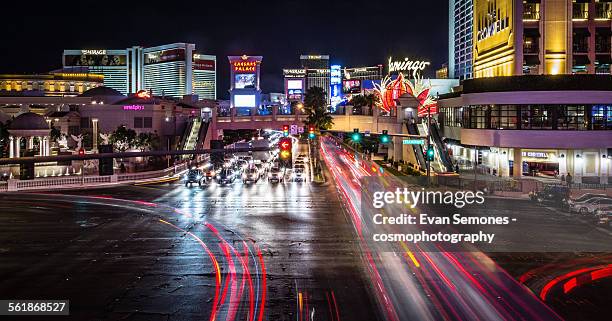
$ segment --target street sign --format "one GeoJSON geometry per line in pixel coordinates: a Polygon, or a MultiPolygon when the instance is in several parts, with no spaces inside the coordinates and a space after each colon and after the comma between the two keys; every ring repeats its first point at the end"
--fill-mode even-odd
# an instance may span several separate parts
{"type": "Polygon", "coordinates": [[[404,139],[402,142],[403,145],[423,145],[424,143],[424,139],[404,139]]]}
{"type": "Polygon", "coordinates": [[[370,131],[364,131],[364,136],[366,137],[370,137],[370,131]]]}
{"type": "Polygon", "coordinates": [[[294,124],[293,123],[290,127],[290,131],[291,135],[297,135],[298,133],[298,125],[294,124]]]}
{"type": "Polygon", "coordinates": [[[298,133],[301,134],[304,132],[304,128],[301,126],[299,127],[298,128],[298,133]]]}

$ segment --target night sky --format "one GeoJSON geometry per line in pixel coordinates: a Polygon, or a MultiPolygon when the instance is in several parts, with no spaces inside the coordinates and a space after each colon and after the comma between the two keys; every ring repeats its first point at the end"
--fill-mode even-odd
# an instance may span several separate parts
{"type": "Polygon", "coordinates": [[[48,1],[43,4],[27,1],[10,1],[3,4],[0,73],[42,73],[61,67],[62,49],[124,49],[134,45],[151,46],[177,42],[196,43],[196,52],[216,55],[218,63],[218,98],[228,98],[229,72],[228,55],[262,55],[262,92],[283,92],[282,68],[299,67],[299,54],[330,54],[332,63],[355,67],[368,65],[385,64],[389,56],[431,60],[432,66],[425,75],[433,77],[433,71],[448,60],[448,0],[412,1],[408,0],[382,1],[378,0],[328,1],[313,0],[303,1],[286,0],[282,1],[193,1],[186,3],[166,0],[163,5],[150,2],[136,6],[126,1],[98,1],[86,4],[79,1],[48,1]]]}

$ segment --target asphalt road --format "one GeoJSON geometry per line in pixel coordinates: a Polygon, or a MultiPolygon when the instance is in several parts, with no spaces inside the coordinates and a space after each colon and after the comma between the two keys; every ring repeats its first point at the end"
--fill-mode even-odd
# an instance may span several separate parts
{"type": "MultiPolygon", "coordinates": [[[[431,226],[373,224],[373,213],[381,213],[386,216],[408,213],[416,215],[423,213],[445,216],[458,212],[465,216],[494,216],[507,215],[518,220],[506,226],[485,226],[491,232],[495,232],[499,242],[487,248],[491,251],[501,250],[514,252],[505,257],[511,260],[521,256],[520,251],[535,251],[529,255],[536,260],[549,255],[555,251],[583,249],[609,249],[611,244],[610,233],[595,228],[579,220],[533,204],[527,201],[500,199],[487,199],[484,206],[455,208],[420,205],[414,208],[400,204],[387,204],[381,209],[372,209],[372,196],[375,191],[386,191],[407,186],[404,182],[382,171],[379,166],[358,159],[338,146],[330,139],[325,139],[323,145],[323,155],[350,210],[350,216],[363,251],[366,255],[365,263],[368,268],[371,283],[376,290],[376,297],[388,320],[559,320],[564,318],[547,306],[548,301],[540,299],[540,295],[551,301],[555,290],[568,288],[567,282],[580,284],[588,281],[565,279],[561,282],[552,282],[547,293],[542,294],[527,288],[519,275],[511,275],[477,247],[464,245],[450,246],[443,243],[377,242],[371,240],[375,234],[431,232],[431,226]]],[[[547,275],[549,281],[566,270],[552,263],[545,271],[537,271],[547,275]]],[[[569,320],[584,320],[581,315],[574,312],[580,308],[580,303],[573,305],[574,313],[563,313],[569,320]]],[[[608,272],[604,266],[598,265],[591,276],[601,276],[608,272]]],[[[591,314],[606,315],[607,305],[600,305],[600,310],[591,314]]],[[[420,186],[407,184],[409,189],[421,190],[420,186]]],[[[455,232],[456,227],[443,226],[442,230],[449,228],[455,232]]],[[[597,256],[596,261],[600,263],[606,260],[597,256]]],[[[570,262],[569,267],[581,268],[570,262]]],[[[591,296],[596,296],[600,292],[591,292],[591,296]]]]}
{"type": "MultiPolygon", "coordinates": [[[[58,193],[0,194],[0,297],[15,299],[70,299],[72,316],[61,320],[373,320],[379,319],[375,303],[371,300],[351,226],[347,220],[333,186],[304,183],[268,184],[265,180],[249,186],[237,181],[234,185],[186,188],[179,183],[150,186],[134,186],[103,189],[63,191],[58,193]]],[[[14,320],[46,320],[50,318],[21,317],[14,320]]]]}

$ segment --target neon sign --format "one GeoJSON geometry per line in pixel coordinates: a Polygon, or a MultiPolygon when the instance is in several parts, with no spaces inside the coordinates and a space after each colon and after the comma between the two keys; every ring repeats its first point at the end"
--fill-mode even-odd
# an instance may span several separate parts
{"type": "Polygon", "coordinates": [[[384,111],[388,112],[392,109],[397,107],[397,100],[405,94],[409,94],[415,98],[419,102],[417,113],[419,118],[438,113],[436,100],[430,95],[431,83],[427,84],[417,77],[414,78],[414,85],[409,80],[405,79],[401,72],[395,80],[393,80],[388,76],[383,79],[380,85],[375,84],[375,94],[377,95],[378,99],[377,105],[384,111]]]}
{"type": "Polygon", "coordinates": [[[123,108],[124,111],[141,111],[145,109],[146,108],[142,105],[124,105],[123,108]]]}
{"type": "Polygon", "coordinates": [[[408,58],[404,58],[404,60],[397,61],[393,61],[393,57],[389,57],[388,64],[389,73],[401,71],[410,71],[414,77],[417,72],[424,70],[431,63],[427,61],[421,61],[417,60],[413,61],[408,58]]]}
{"type": "Polygon", "coordinates": [[[256,70],[257,62],[255,61],[238,61],[233,63],[233,70],[236,72],[255,72],[256,70]]]}
{"type": "Polygon", "coordinates": [[[106,55],[106,50],[81,50],[81,53],[84,55],[106,55]]]}
{"type": "Polygon", "coordinates": [[[151,97],[150,93],[145,90],[139,90],[136,94],[137,97],[140,98],[149,98],[151,97]]]}

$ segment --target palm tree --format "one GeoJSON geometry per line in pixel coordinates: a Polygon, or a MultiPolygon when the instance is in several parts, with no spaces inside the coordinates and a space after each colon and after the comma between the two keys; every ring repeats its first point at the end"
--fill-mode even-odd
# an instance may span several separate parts
{"type": "Polygon", "coordinates": [[[319,129],[330,129],[333,124],[333,120],[330,114],[327,110],[327,105],[326,96],[323,88],[314,86],[306,90],[304,101],[304,111],[308,117],[304,124],[308,125],[312,125],[319,129]]]}

